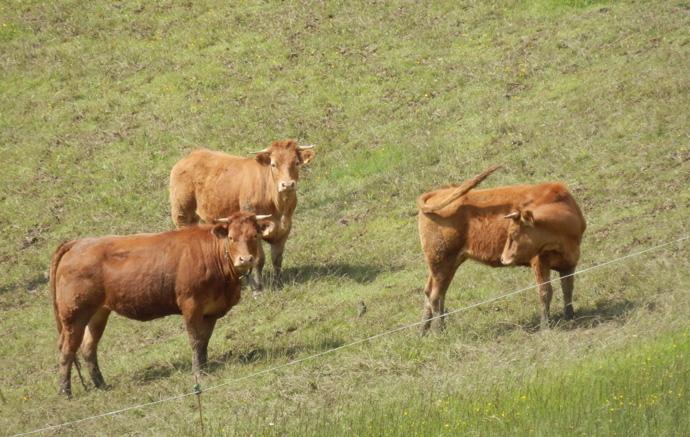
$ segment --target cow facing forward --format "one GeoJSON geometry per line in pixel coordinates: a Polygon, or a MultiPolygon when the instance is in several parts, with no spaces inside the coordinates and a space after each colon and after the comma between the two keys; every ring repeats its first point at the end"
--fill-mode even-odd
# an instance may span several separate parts
{"type": "Polygon", "coordinates": [[[240,277],[251,269],[257,259],[261,231],[270,231],[271,222],[263,222],[267,217],[245,212],[239,212],[213,225],[203,225],[165,233],[78,239],[66,242],[59,246],[52,258],[50,273],[50,282],[59,337],[59,351],[60,391],[71,397],[71,368],[79,347],[95,387],[102,388],[106,385],[97,362],[97,346],[112,311],[129,318],[145,321],[173,314],[181,314],[184,319],[193,351],[193,370],[198,373],[207,360],[207,346],[217,319],[226,314],[240,300],[240,277]]]}
{"type": "Polygon", "coordinates": [[[439,326],[443,328],[444,301],[446,292],[459,266],[469,258],[493,267],[508,265],[531,266],[536,278],[541,305],[541,326],[548,327],[549,309],[553,291],[550,282],[550,269],[560,272],[565,305],[564,314],[567,319],[573,318],[572,297],[574,282],[572,274],[579,260],[581,239],[586,227],[584,218],[576,202],[562,183],[545,183],[534,185],[520,185],[478,190],[473,190],[480,182],[500,167],[495,165],[474,178],[459,185],[446,186],[418,197],[418,225],[421,242],[429,271],[426,287],[422,332],[427,333],[433,318],[439,318],[439,326]]]}
{"type": "MultiPolygon", "coordinates": [[[[196,150],[175,164],[170,173],[170,198],[172,219],[178,228],[214,218],[226,216],[240,210],[247,210],[272,216],[275,224],[273,231],[263,237],[271,245],[271,256],[276,282],[280,283],[284,248],[291,229],[293,214],[297,204],[296,190],[300,166],[308,164],[314,157],[313,146],[300,146],[293,140],[275,141],[271,146],[254,154],[250,159],[204,149],[196,150]]],[[[261,274],[264,264],[264,254],[260,247],[259,260],[250,282],[256,293],[262,290],[261,274]]]]}

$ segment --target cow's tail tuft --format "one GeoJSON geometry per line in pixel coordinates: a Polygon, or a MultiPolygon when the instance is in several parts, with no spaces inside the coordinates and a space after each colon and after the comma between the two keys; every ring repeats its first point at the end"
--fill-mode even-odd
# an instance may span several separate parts
{"type": "Polygon", "coordinates": [[[62,340],[62,325],[58,313],[56,298],[56,272],[61,259],[75,244],[77,240],[72,240],[61,243],[52,256],[49,274],[49,286],[52,297],[54,313],[58,333],[59,333],[58,347],[61,348],[62,340]]]}
{"type": "Polygon", "coordinates": [[[443,208],[452,202],[464,195],[477,186],[486,178],[494,172],[503,167],[500,165],[493,165],[475,177],[464,182],[453,191],[452,193],[439,203],[432,205],[425,203],[435,193],[426,193],[417,198],[417,205],[420,211],[424,213],[433,213],[438,210],[443,208]]]}

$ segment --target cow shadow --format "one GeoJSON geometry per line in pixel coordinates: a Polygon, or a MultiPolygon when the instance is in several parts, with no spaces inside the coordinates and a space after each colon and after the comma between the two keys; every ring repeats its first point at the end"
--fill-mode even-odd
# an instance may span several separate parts
{"type": "Polygon", "coordinates": [[[23,290],[32,293],[37,291],[41,286],[47,285],[48,281],[45,275],[41,273],[42,274],[37,274],[30,278],[24,281],[16,282],[0,286],[0,295],[8,292],[15,291],[19,291],[23,290]]]}
{"type": "MultiPolygon", "coordinates": [[[[209,358],[204,372],[210,374],[228,365],[244,366],[262,362],[268,364],[274,360],[287,358],[291,362],[301,354],[306,353],[313,354],[336,348],[344,344],[343,339],[327,339],[315,345],[299,345],[268,347],[250,347],[243,349],[227,351],[218,356],[209,358]]],[[[139,384],[147,384],[167,378],[176,373],[192,373],[191,350],[190,357],[162,363],[153,363],[135,374],[132,378],[139,384]]]]}
{"type": "MultiPolygon", "coordinates": [[[[341,263],[335,263],[333,264],[309,264],[285,268],[282,274],[282,280],[284,284],[297,284],[307,282],[314,279],[333,278],[337,278],[344,277],[352,280],[360,284],[365,284],[373,282],[383,271],[396,270],[396,266],[383,268],[384,267],[373,265],[361,265],[341,263]]],[[[267,279],[272,280],[272,272],[268,273],[264,271],[267,279]]]]}
{"type": "Polygon", "coordinates": [[[628,319],[635,309],[639,307],[640,303],[625,299],[616,301],[605,301],[594,306],[582,308],[576,311],[575,318],[571,321],[565,320],[561,312],[558,318],[554,318],[555,327],[559,327],[562,323],[563,329],[569,330],[593,328],[603,323],[616,322],[622,324],[628,319]]]}
{"type": "Polygon", "coordinates": [[[253,347],[247,350],[241,350],[235,351],[231,350],[224,353],[212,360],[209,360],[208,367],[208,372],[229,364],[240,365],[248,365],[263,361],[268,363],[278,359],[282,359],[286,358],[291,361],[295,359],[301,354],[306,353],[310,354],[314,353],[318,353],[342,346],[345,342],[341,339],[327,339],[320,342],[316,345],[298,345],[270,347],[253,347]]]}
{"type": "Polygon", "coordinates": [[[17,289],[18,288],[19,288],[18,284],[14,283],[9,284],[0,286],[0,295],[17,289]]]}
{"type": "MultiPolygon", "coordinates": [[[[557,309],[552,305],[551,315],[549,323],[549,329],[556,330],[570,331],[582,329],[592,329],[604,323],[617,323],[622,324],[627,320],[634,310],[640,306],[639,302],[623,299],[624,300],[608,301],[599,302],[593,306],[589,306],[581,308],[576,308],[574,319],[570,320],[565,318],[562,308],[557,309]]],[[[512,323],[508,323],[502,322],[497,325],[493,333],[497,336],[502,336],[514,331],[519,330],[531,333],[536,333],[540,331],[540,319],[538,307],[532,316],[512,323]]]]}

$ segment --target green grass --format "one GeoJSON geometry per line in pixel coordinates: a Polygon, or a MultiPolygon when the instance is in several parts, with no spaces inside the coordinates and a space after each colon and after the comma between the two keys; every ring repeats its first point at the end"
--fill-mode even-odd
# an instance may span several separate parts
{"type": "MultiPolygon", "coordinates": [[[[682,404],[690,394],[690,367],[686,360],[690,344],[687,330],[681,334],[670,335],[655,339],[654,343],[638,345],[630,351],[613,353],[605,358],[578,364],[564,363],[556,369],[539,369],[538,374],[525,378],[521,374],[499,387],[488,385],[469,392],[461,388],[413,387],[405,400],[394,400],[382,395],[371,404],[319,418],[340,433],[361,435],[623,435],[633,429],[638,434],[650,435],[690,429],[686,406],[682,404]]],[[[300,428],[307,434],[318,433],[324,425],[320,422],[313,426],[305,416],[300,428]]],[[[271,433],[271,424],[261,431],[271,433]]],[[[218,424],[220,432],[224,425],[218,424]]]]}
{"type": "MultiPolygon", "coordinates": [[[[56,335],[46,278],[50,256],[61,240],[82,236],[170,230],[167,188],[169,168],[188,151],[200,145],[241,155],[288,136],[318,145],[316,160],[301,176],[298,212],[285,256],[286,287],[255,300],[246,298],[219,323],[210,344],[211,370],[201,385],[212,386],[419,320],[426,273],[413,216],[416,196],[441,184],[459,182],[498,162],[507,167],[487,180],[484,186],[562,180],[571,188],[587,219],[581,269],[690,233],[690,207],[690,76],[690,19],[687,2],[514,1],[504,2],[286,3],[154,2],[9,1],[0,5],[0,329],[0,434],[8,435],[191,391],[190,350],[180,318],[172,317],[143,324],[113,316],[100,347],[101,366],[111,391],[85,391],[75,382],[75,398],[69,402],[57,396],[56,335]],[[362,318],[355,315],[361,299],[369,309],[362,318]]],[[[203,394],[205,424],[214,434],[503,435],[683,435],[690,434],[687,357],[690,271],[690,248],[686,242],[578,276],[575,288],[576,322],[564,322],[558,289],[553,304],[555,327],[538,333],[538,302],[534,290],[450,317],[447,332],[422,339],[411,329],[203,394]]],[[[189,398],[68,427],[78,435],[144,434],[197,435],[199,428],[196,400],[189,398]]],[[[449,289],[447,304],[451,311],[534,282],[528,269],[495,269],[466,262],[449,289]]]]}

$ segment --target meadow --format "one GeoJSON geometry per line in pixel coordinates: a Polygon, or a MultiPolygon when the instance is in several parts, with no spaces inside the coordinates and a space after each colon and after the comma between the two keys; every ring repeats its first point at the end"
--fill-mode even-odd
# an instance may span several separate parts
{"type": "MultiPolygon", "coordinates": [[[[445,331],[422,338],[415,326],[293,365],[286,364],[420,321],[426,272],[414,216],[416,196],[443,184],[468,179],[494,163],[506,166],[482,183],[483,187],[558,180],[566,183],[582,208],[588,223],[579,270],[690,236],[690,4],[686,1],[638,1],[546,0],[524,1],[354,2],[72,1],[6,0],[0,6],[0,436],[26,432],[192,391],[191,352],[181,318],[175,316],[141,324],[113,314],[100,344],[99,361],[110,390],[84,390],[73,376],[74,399],[58,397],[56,333],[47,281],[49,259],[60,241],[82,236],[171,230],[167,190],[170,167],[190,150],[206,147],[240,155],[265,147],[274,139],[293,138],[317,145],[315,161],[301,171],[297,212],[284,260],[285,285],[253,300],[250,293],[217,325],[209,347],[210,369],[201,382],[202,398],[205,435],[690,435],[690,240],[680,241],[576,276],[573,321],[563,320],[560,287],[555,285],[552,329],[538,330],[538,297],[535,289],[451,315],[445,331]],[[359,301],[368,311],[358,316],[359,301]]],[[[197,398],[190,396],[42,432],[48,434],[101,435],[200,435],[197,398]]],[[[446,305],[451,312],[534,283],[530,269],[492,269],[469,261],[460,268],[447,294],[446,305]]]]}

